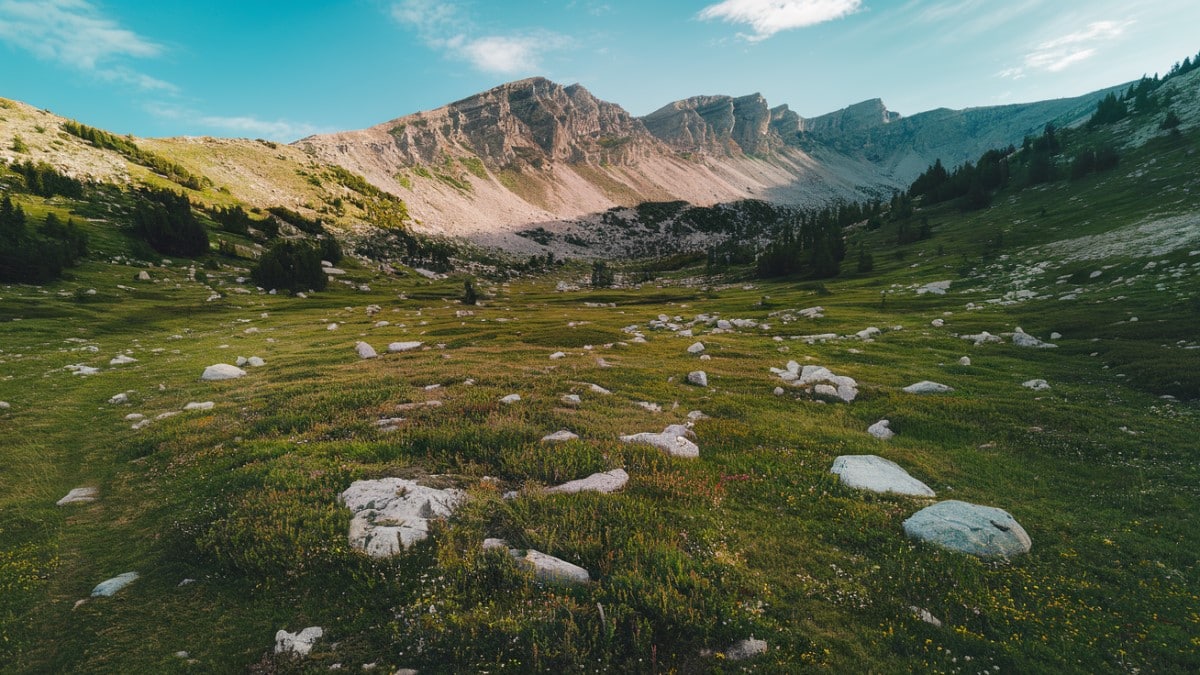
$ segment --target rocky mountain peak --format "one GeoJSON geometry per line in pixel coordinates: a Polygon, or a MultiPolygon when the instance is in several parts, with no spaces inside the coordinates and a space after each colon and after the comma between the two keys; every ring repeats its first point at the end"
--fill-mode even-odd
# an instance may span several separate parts
{"type": "Polygon", "coordinates": [[[671,103],[641,119],[650,133],[678,149],[723,154],[758,154],[770,150],[777,140],[770,135],[770,127],[773,117],[765,98],[756,93],[740,97],[724,96],[698,96],[671,103]]]}
{"type": "Polygon", "coordinates": [[[849,106],[843,109],[803,121],[803,130],[816,133],[836,134],[855,133],[889,124],[900,119],[900,114],[888,110],[881,99],[873,98],[849,106]]]}

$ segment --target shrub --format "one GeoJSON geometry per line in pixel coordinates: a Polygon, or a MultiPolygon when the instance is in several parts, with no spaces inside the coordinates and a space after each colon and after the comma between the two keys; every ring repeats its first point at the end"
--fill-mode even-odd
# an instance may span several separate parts
{"type": "Polygon", "coordinates": [[[142,188],[137,191],[138,200],[133,216],[133,233],[145,241],[156,251],[163,254],[187,257],[194,257],[209,252],[209,243],[207,229],[193,214],[188,197],[170,190],[142,188]]]}
{"type": "Polygon", "coordinates": [[[307,242],[284,240],[276,243],[263,255],[252,271],[252,277],[257,284],[265,288],[287,290],[293,293],[305,290],[325,290],[328,280],[321,266],[321,255],[318,248],[307,242]]]}

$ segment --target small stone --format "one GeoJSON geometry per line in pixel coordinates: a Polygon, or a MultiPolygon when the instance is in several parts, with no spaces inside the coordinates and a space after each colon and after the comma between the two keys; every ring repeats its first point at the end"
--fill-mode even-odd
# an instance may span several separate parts
{"type": "Polygon", "coordinates": [[[547,443],[564,442],[579,439],[578,435],[568,430],[560,430],[542,437],[541,442],[547,443]]]}
{"type": "Polygon", "coordinates": [[[910,609],[917,618],[924,622],[939,628],[943,625],[941,621],[928,610],[914,606],[910,606],[910,609]]]}
{"type": "Polygon", "coordinates": [[[129,401],[127,393],[121,392],[109,398],[108,403],[115,405],[127,404],[129,401]]]}
{"type": "Polygon", "coordinates": [[[257,356],[252,356],[247,359],[246,365],[253,367],[262,367],[266,365],[264,360],[257,356]]]}
{"type": "Polygon", "coordinates": [[[123,418],[127,421],[139,421],[145,419],[145,415],[140,413],[130,413],[123,418]]]}
{"type": "Polygon", "coordinates": [[[687,427],[680,425],[670,425],[660,433],[645,432],[631,435],[624,435],[619,438],[625,442],[647,444],[661,449],[673,456],[687,458],[695,458],[699,456],[699,447],[686,437],[693,434],[687,427]]]}
{"type": "Polygon", "coordinates": [[[1042,391],[1050,389],[1050,386],[1046,380],[1042,379],[1032,379],[1024,382],[1022,386],[1029,388],[1035,391],[1042,391]]]}
{"type": "Polygon", "coordinates": [[[895,433],[889,428],[890,424],[889,420],[883,419],[868,427],[868,433],[876,438],[884,441],[889,440],[895,436],[895,433]]]}
{"type": "Polygon", "coordinates": [[[725,651],[725,656],[728,661],[739,661],[749,659],[767,653],[769,648],[767,642],[763,640],[752,638],[748,638],[737,642],[725,651]]]}
{"type": "Polygon", "coordinates": [[[501,398],[500,402],[504,404],[512,404],[518,402],[522,400],[520,394],[510,394],[501,398]]]}
{"type": "Polygon", "coordinates": [[[398,353],[410,351],[418,349],[423,345],[423,342],[415,341],[405,341],[401,342],[393,342],[388,345],[388,353],[398,353]]]}
{"type": "Polygon", "coordinates": [[[327,325],[326,329],[330,331],[338,330],[339,326],[335,321],[335,323],[331,323],[327,325]]]}
{"type": "Polygon", "coordinates": [[[238,356],[235,361],[235,365],[238,367],[242,367],[248,364],[248,359],[242,356],[238,356]]]}
{"type": "Polygon", "coordinates": [[[940,318],[932,320],[931,325],[938,328],[944,327],[945,321],[940,318]]]}
{"type": "Polygon", "coordinates": [[[306,627],[298,633],[291,633],[282,629],[277,632],[275,638],[275,646],[274,653],[279,654],[288,654],[303,657],[310,653],[317,639],[321,638],[324,633],[322,627],[306,627]]]}
{"type": "Polygon", "coordinates": [[[211,401],[204,402],[190,402],[184,406],[184,411],[204,411],[213,409],[215,404],[211,401]]]}
{"type": "Polygon", "coordinates": [[[111,359],[109,363],[111,365],[123,365],[136,362],[139,360],[128,355],[120,354],[111,359]]]}
{"type": "Polygon", "coordinates": [[[707,376],[705,371],[691,371],[687,377],[687,381],[692,384],[703,387],[707,387],[708,385],[707,376]]]}
{"type": "Polygon", "coordinates": [[[5,401],[0,401],[0,410],[7,410],[11,408],[11,404],[5,401]]]}
{"type": "Polygon", "coordinates": [[[594,393],[605,395],[609,395],[613,392],[605,388],[595,384],[588,384],[589,389],[594,393]]]}
{"type": "Polygon", "coordinates": [[[551,354],[549,357],[551,360],[555,360],[565,358],[566,354],[562,351],[558,351],[551,354]]]}
{"type": "Polygon", "coordinates": [[[63,497],[56,502],[56,505],[61,506],[77,503],[86,503],[95,501],[98,495],[98,489],[95,487],[80,487],[72,489],[63,497]]]}
{"type": "Polygon", "coordinates": [[[574,406],[581,404],[581,399],[578,395],[574,394],[565,394],[560,399],[564,404],[574,406]]]}
{"type": "Polygon", "coordinates": [[[954,389],[946,385],[926,380],[918,382],[903,388],[904,392],[918,394],[941,393],[946,393],[954,391],[954,389]]]}
{"type": "Polygon", "coordinates": [[[611,471],[593,474],[585,478],[569,482],[548,489],[547,492],[553,493],[570,494],[588,491],[603,493],[611,493],[622,489],[627,483],[629,479],[628,473],[623,469],[616,469],[611,471]]]}
{"type": "Polygon", "coordinates": [[[110,597],[138,579],[139,577],[138,572],[127,572],[104,581],[97,585],[91,592],[91,597],[110,597]]]}
{"type": "Polygon", "coordinates": [[[880,493],[891,493],[922,497],[935,497],[934,491],[920,481],[914,478],[896,463],[875,455],[845,455],[836,458],[831,469],[831,473],[838,474],[842,483],[848,487],[880,493]]]}
{"type": "Polygon", "coordinates": [[[1063,337],[1061,333],[1056,332],[1052,332],[1050,335],[1050,339],[1053,340],[1058,340],[1062,338],[1063,337]]]}
{"type": "Polygon", "coordinates": [[[959,365],[964,366],[971,366],[972,362],[969,356],[963,356],[958,361],[959,365]]]}
{"type": "Polygon", "coordinates": [[[700,342],[696,342],[687,348],[687,352],[691,354],[698,354],[705,351],[705,345],[700,342]]]}
{"type": "Polygon", "coordinates": [[[785,392],[784,388],[776,386],[772,393],[776,396],[782,396],[785,392]]]}

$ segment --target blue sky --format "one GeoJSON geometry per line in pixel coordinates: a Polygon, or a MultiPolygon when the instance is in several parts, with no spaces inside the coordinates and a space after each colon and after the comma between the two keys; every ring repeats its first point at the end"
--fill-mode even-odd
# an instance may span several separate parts
{"type": "Polygon", "coordinates": [[[311,133],[361,128],[416,111],[433,108],[514,79],[540,74],[562,83],[580,82],[597,95],[641,116],[673,100],[699,94],[763,94],[773,105],[787,103],[803,116],[816,116],[868,98],[881,97],[889,108],[907,115],[941,106],[960,108],[1076,95],[1167,69],[1176,61],[1200,51],[1200,3],[1195,0],[545,0],[344,0],[340,2],[225,0],[0,0],[0,94],[117,132],[149,136],[188,135],[242,136],[292,140],[311,133]]]}

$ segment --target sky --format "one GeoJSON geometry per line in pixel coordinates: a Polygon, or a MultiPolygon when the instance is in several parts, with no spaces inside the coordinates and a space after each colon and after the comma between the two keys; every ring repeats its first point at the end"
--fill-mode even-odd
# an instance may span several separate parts
{"type": "Polygon", "coordinates": [[[905,116],[938,107],[964,108],[1078,95],[1159,72],[1200,50],[1200,2],[1189,0],[347,0],[332,2],[293,0],[0,0],[0,94],[110,131],[146,136],[212,135],[293,140],[310,134],[362,128],[464,98],[508,81],[539,75],[563,84],[580,83],[596,95],[641,116],[675,100],[702,94],[763,94],[772,106],[784,103],[808,118],[875,97],[905,116]]]}

